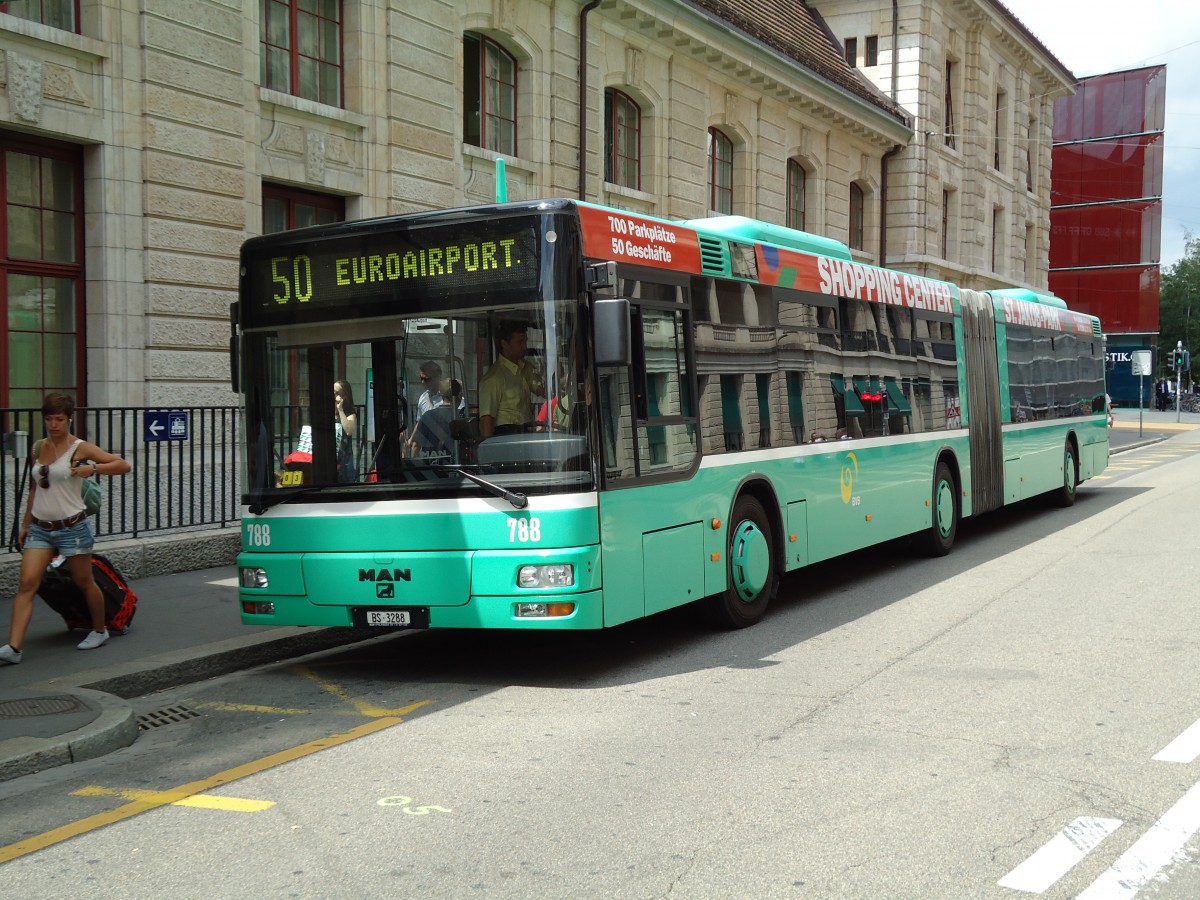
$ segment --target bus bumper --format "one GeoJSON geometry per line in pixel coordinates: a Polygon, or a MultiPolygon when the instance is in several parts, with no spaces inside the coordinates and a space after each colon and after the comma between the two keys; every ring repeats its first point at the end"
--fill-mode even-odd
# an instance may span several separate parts
{"type": "MultiPolygon", "coordinates": [[[[466,604],[452,607],[422,607],[429,614],[429,628],[466,628],[532,630],[590,630],[603,628],[603,591],[595,590],[574,594],[558,594],[551,598],[472,595],[466,604]],[[565,615],[532,615],[527,607],[542,599],[556,606],[573,605],[573,609],[565,615]],[[527,614],[519,614],[523,605],[527,614]]],[[[314,605],[304,597],[271,595],[252,590],[240,590],[239,594],[242,624],[263,626],[298,625],[321,627],[355,626],[354,607],[314,605]]],[[[397,629],[388,627],[380,627],[380,633],[397,629]]]]}

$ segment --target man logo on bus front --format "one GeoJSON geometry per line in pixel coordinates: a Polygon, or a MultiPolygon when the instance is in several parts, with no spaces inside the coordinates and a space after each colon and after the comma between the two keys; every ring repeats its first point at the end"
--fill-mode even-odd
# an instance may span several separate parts
{"type": "Polygon", "coordinates": [[[395,587],[394,583],[386,582],[388,583],[379,583],[376,585],[377,593],[377,598],[382,599],[395,599],[395,587]]]}

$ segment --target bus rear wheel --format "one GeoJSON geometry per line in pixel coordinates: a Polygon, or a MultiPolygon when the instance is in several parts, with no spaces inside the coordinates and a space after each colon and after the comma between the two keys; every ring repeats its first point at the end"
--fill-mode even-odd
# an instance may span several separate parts
{"type": "Polygon", "coordinates": [[[723,592],[707,599],[708,611],[714,623],[729,628],[743,628],[754,624],[761,619],[778,586],[777,555],[770,520],[760,502],[752,496],[741,496],[735,503],[729,522],[727,553],[727,568],[728,586],[723,592]]]}
{"type": "Polygon", "coordinates": [[[926,555],[937,557],[948,555],[954,544],[960,516],[957,486],[949,465],[943,460],[938,462],[933,483],[932,504],[932,521],[930,526],[918,539],[919,546],[926,555]]]}
{"type": "Polygon", "coordinates": [[[1070,507],[1075,503],[1076,489],[1078,482],[1078,466],[1074,444],[1068,439],[1065,446],[1063,461],[1063,482],[1060,488],[1056,489],[1052,495],[1055,505],[1062,508],[1070,507]]]}

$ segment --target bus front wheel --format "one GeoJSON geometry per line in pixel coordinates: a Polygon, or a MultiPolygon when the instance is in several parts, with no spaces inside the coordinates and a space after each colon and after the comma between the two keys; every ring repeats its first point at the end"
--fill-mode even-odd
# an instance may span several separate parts
{"type": "Polygon", "coordinates": [[[773,533],[770,521],[761,503],[754,497],[745,495],[736,500],[729,522],[726,563],[728,584],[724,591],[708,599],[708,609],[713,620],[722,627],[743,628],[752,625],[761,619],[778,586],[778,574],[773,533]]]}
{"type": "Polygon", "coordinates": [[[943,460],[938,462],[933,483],[932,504],[932,521],[930,527],[921,535],[919,543],[923,552],[930,556],[938,557],[948,555],[955,541],[960,514],[957,486],[952,472],[948,464],[943,460]]]}

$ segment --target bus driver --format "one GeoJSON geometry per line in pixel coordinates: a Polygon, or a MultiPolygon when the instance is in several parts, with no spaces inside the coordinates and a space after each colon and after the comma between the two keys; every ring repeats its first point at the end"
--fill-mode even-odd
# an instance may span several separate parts
{"type": "Polygon", "coordinates": [[[542,377],[525,358],[528,350],[527,326],[523,321],[503,320],[496,325],[495,334],[499,356],[480,381],[479,394],[479,428],[481,437],[520,432],[523,426],[532,419],[531,394],[542,392],[542,377]]]}

